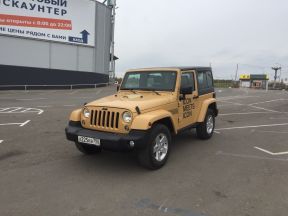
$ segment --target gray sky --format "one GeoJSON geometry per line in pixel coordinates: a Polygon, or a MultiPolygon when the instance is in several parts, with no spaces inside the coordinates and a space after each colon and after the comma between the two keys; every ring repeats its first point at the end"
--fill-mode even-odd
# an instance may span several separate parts
{"type": "MultiPolygon", "coordinates": [[[[274,73],[269,67],[278,63],[288,66],[288,1],[284,0],[186,0],[179,1],[164,0],[118,0],[116,28],[116,54],[121,59],[117,61],[116,75],[121,76],[127,69],[132,68],[156,66],[164,66],[191,65],[208,66],[211,61],[214,72],[214,76],[218,78],[230,78],[235,76],[236,64],[240,64],[239,73],[274,73]]],[[[288,67],[285,67],[281,73],[288,75],[288,67]]]]}

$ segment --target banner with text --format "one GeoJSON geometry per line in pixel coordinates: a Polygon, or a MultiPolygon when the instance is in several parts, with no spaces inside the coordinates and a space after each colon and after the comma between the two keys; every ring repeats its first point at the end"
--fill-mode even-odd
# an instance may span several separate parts
{"type": "Polygon", "coordinates": [[[95,2],[87,0],[0,0],[0,34],[24,37],[70,43],[79,44],[91,46],[95,46],[95,2]]]}

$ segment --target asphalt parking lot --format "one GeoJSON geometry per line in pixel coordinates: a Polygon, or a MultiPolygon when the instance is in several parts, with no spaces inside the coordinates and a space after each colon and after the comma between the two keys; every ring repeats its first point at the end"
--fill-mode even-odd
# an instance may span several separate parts
{"type": "Polygon", "coordinates": [[[288,207],[288,91],[266,91],[241,89],[217,89],[218,104],[220,111],[214,136],[208,141],[197,140],[194,130],[176,137],[168,163],[161,170],[149,171],[139,166],[133,153],[119,153],[105,152],[96,156],[85,156],[78,152],[72,143],[66,140],[64,131],[70,112],[84,103],[116,92],[113,86],[104,88],[77,90],[22,91],[0,91],[0,216],[21,215],[69,215],[125,216],[129,215],[206,216],[287,216],[288,207]]]}

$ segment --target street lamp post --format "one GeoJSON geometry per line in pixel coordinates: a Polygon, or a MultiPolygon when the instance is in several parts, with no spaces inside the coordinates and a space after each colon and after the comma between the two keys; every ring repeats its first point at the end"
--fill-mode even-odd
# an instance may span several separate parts
{"type": "Polygon", "coordinates": [[[273,87],[275,90],[276,85],[276,81],[278,77],[277,73],[278,75],[278,70],[281,70],[283,68],[279,67],[272,67],[272,70],[276,71],[275,72],[274,79],[274,83],[273,87]]]}
{"type": "Polygon", "coordinates": [[[110,53],[111,53],[109,70],[110,74],[109,78],[110,83],[114,83],[115,79],[115,57],[114,59],[115,51],[115,25],[116,7],[116,0],[107,0],[107,5],[112,9],[111,22],[111,42],[110,53]]]}

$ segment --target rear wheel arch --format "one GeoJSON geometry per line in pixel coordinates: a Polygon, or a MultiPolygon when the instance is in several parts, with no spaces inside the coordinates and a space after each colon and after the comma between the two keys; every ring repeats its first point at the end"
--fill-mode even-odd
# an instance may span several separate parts
{"type": "Polygon", "coordinates": [[[202,102],[204,103],[202,104],[200,112],[198,117],[197,122],[201,122],[200,123],[204,121],[208,110],[211,106],[211,111],[212,109],[216,117],[218,113],[217,109],[216,100],[217,99],[212,98],[210,99],[208,99],[202,102]]]}
{"type": "Polygon", "coordinates": [[[217,117],[218,113],[217,105],[216,102],[211,103],[208,107],[208,109],[213,110],[215,117],[217,117]]]}

